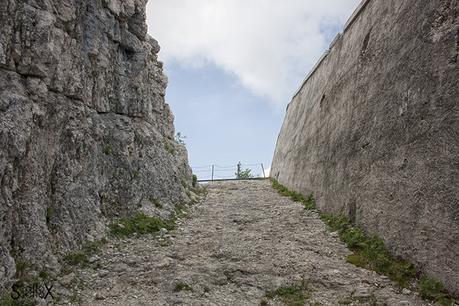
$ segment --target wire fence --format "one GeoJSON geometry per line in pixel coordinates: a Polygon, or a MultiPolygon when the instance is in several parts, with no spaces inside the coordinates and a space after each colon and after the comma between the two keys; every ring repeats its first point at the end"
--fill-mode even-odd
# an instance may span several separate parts
{"type": "Polygon", "coordinates": [[[227,166],[215,165],[217,164],[194,167],[192,167],[193,172],[197,177],[199,182],[215,181],[222,180],[228,180],[251,179],[261,179],[267,177],[263,163],[255,164],[239,164],[227,166]],[[245,175],[241,175],[241,171],[245,173],[245,175]],[[238,173],[238,168],[239,170],[239,176],[238,173]]]}

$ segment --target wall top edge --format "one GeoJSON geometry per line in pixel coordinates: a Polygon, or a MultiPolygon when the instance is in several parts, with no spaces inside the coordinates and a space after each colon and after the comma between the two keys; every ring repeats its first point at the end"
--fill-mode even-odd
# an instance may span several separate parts
{"type": "Polygon", "coordinates": [[[295,92],[291,100],[293,101],[303,88],[307,82],[318,69],[324,60],[328,55],[331,51],[335,45],[337,41],[343,37],[344,33],[346,33],[353,24],[365,9],[367,5],[371,0],[362,0],[358,6],[354,11],[345,24],[342,32],[338,33],[330,44],[329,49],[324,52],[324,53],[308,74],[300,86],[295,92]]]}

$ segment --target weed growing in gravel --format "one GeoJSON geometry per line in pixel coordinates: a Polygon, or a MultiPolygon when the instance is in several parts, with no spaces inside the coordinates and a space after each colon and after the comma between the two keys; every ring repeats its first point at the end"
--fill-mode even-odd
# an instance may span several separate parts
{"type": "Polygon", "coordinates": [[[343,216],[336,216],[329,214],[322,213],[321,218],[333,231],[337,231],[341,239],[354,253],[347,258],[348,262],[355,264],[357,266],[376,271],[377,273],[385,275],[403,287],[408,287],[412,281],[416,276],[416,270],[412,264],[407,261],[393,258],[386,248],[383,241],[378,236],[369,236],[360,229],[352,225],[351,221],[347,218],[343,216]]]}
{"type": "Polygon", "coordinates": [[[290,197],[293,201],[302,203],[305,209],[308,210],[312,210],[316,209],[316,204],[314,198],[312,194],[310,195],[306,198],[301,194],[293,191],[288,190],[285,186],[281,185],[277,180],[273,179],[271,179],[272,185],[273,188],[278,191],[278,193],[284,196],[290,197]]]}
{"type": "Polygon", "coordinates": [[[195,194],[199,196],[204,197],[208,194],[208,191],[206,187],[203,187],[198,185],[197,187],[190,188],[191,191],[195,193],[195,194]]]}
{"type": "Polygon", "coordinates": [[[172,230],[176,224],[171,220],[165,220],[158,217],[147,216],[143,213],[139,212],[132,216],[125,217],[110,225],[110,229],[112,234],[117,237],[130,236],[137,234],[141,235],[146,234],[154,233],[160,231],[161,228],[164,228],[168,230],[172,230]]]}
{"type": "Polygon", "coordinates": [[[153,204],[154,204],[155,207],[161,209],[163,208],[163,206],[158,199],[156,199],[152,197],[148,199],[150,200],[149,201],[153,204]]]}
{"type": "Polygon", "coordinates": [[[188,206],[185,204],[177,204],[170,218],[164,219],[154,216],[148,216],[141,212],[139,212],[133,215],[122,218],[111,224],[109,226],[111,234],[117,237],[126,237],[138,235],[152,234],[158,232],[163,228],[169,230],[169,231],[174,229],[178,218],[185,218],[188,214],[188,206]]]}
{"type": "MultiPolygon", "coordinates": [[[[409,288],[417,281],[417,289],[423,298],[439,303],[441,305],[454,305],[454,299],[450,296],[441,283],[426,276],[417,279],[418,274],[413,264],[405,260],[402,260],[392,257],[381,238],[375,235],[370,237],[361,229],[352,224],[351,220],[345,216],[340,216],[319,212],[321,219],[328,225],[331,230],[339,233],[340,238],[354,254],[348,256],[347,261],[357,266],[375,271],[380,274],[387,276],[402,287],[409,288]]],[[[311,194],[307,199],[300,194],[290,191],[284,186],[274,179],[272,179],[273,188],[277,190],[281,195],[288,196],[293,200],[298,202],[302,202],[306,209],[310,210],[316,207],[314,199],[311,194]]]]}
{"type": "MultiPolygon", "coordinates": [[[[281,299],[284,304],[288,306],[301,306],[305,304],[306,300],[310,298],[310,295],[306,286],[303,282],[301,285],[293,285],[289,286],[281,287],[273,291],[268,291],[265,295],[266,298],[271,300],[277,297],[277,298],[281,299]]],[[[260,304],[263,305],[269,304],[263,299],[260,304]]]]}
{"type": "Polygon", "coordinates": [[[103,150],[104,154],[109,156],[112,155],[113,151],[112,153],[112,148],[108,146],[105,146],[103,150]]]}
{"type": "Polygon", "coordinates": [[[440,282],[434,279],[424,276],[420,278],[418,284],[420,293],[422,297],[428,300],[435,301],[440,305],[445,306],[454,305],[454,301],[440,282]]]}
{"type": "Polygon", "coordinates": [[[84,267],[89,265],[89,260],[92,256],[100,253],[100,248],[107,242],[106,239],[103,239],[98,241],[85,243],[79,251],[73,252],[66,255],[63,258],[64,263],[70,266],[80,266],[84,267]]]}
{"type": "Polygon", "coordinates": [[[187,284],[184,282],[179,282],[175,284],[174,292],[187,291],[193,291],[192,287],[187,284]]]}

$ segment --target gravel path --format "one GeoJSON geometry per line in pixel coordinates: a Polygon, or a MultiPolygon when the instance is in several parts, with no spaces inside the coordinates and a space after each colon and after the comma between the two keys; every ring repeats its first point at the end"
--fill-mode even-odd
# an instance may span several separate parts
{"type": "Polygon", "coordinates": [[[88,269],[82,271],[80,277],[86,289],[79,293],[84,305],[258,305],[262,302],[266,305],[282,305],[281,298],[267,299],[265,293],[280,287],[303,286],[307,305],[425,305],[414,293],[403,294],[386,278],[347,263],[345,257],[350,253],[337,236],[330,232],[315,212],[305,211],[301,205],[279,195],[271,188],[269,180],[268,181],[212,183],[208,185],[208,195],[205,201],[194,206],[187,219],[181,222],[176,230],[162,234],[161,238],[150,236],[130,239],[110,241],[104,248],[96,270],[88,269]]]}

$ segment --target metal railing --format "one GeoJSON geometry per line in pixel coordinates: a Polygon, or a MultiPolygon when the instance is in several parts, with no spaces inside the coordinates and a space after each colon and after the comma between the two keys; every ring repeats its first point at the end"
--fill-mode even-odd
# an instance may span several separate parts
{"type": "Polygon", "coordinates": [[[254,180],[265,179],[267,178],[265,170],[263,163],[258,164],[239,164],[239,170],[243,172],[249,170],[251,170],[247,173],[251,175],[243,175],[238,177],[237,173],[238,171],[238,164],[229,166],[221,166],[215,164],[197,167],[192,167],[193,172],[197,177],[199,182],[223,181],[240,180],[254,180]]]}

